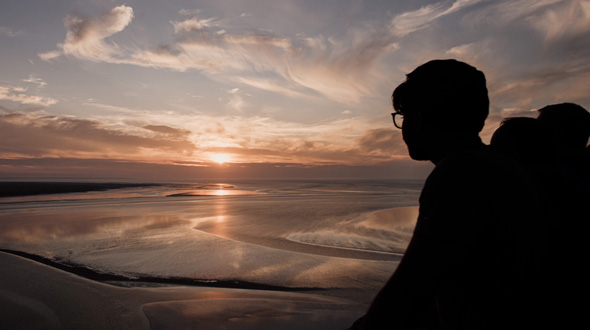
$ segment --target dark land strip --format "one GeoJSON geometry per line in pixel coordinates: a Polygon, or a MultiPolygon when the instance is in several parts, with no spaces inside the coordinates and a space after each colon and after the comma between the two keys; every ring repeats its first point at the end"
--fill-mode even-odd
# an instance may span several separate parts
{"type": "Polygon", "coordinates": [[[92,280],[112,285],[128,287],[134,284],[143,285],[141,284],[166,285],[193,286],[238,289],[294,292],[309,291],[320,291],[325,289],[319,288],[287,287],[237,280],[223,280],[201,279],[195,279],[183,277],[172,277],[140,276],[131,278],[122,275],[100,272],[92,269],[85,266],[71,263],[65,263],[57,262],[49,258],[25,252],[6,249],[0,249],[0,252],[6,253],[22,257],[37,262],[92,280]]]}
{"type": "Polygon", "coordinates": [[[96,191],[103,191],[115,189],[159,186],[159,184],[137,183],[94,183],[72,182],[0,182],[0,197],[6,197],[27,196],[53,194],[70,193],[76,193],[96,191]]]}

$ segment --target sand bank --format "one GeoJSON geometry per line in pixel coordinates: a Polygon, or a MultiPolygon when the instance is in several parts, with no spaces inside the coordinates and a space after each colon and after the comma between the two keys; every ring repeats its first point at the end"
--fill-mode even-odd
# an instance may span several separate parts
{"type": "Polygon", "coordinates": [[[14,255],[0,252],[0,329],[193,329],[342,329],[348,327],[367,307],[347,300],[333,298],[320,294],[257,290],[179,286],[140,288],[142,287],[124,288],[89,280],[67,272],[14,255]]]}

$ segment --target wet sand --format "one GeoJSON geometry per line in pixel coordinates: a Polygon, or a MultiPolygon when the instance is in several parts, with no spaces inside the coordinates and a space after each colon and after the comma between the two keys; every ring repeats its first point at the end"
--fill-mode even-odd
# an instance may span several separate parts
{"type": "Polygon", "coordinates": [[[279,329],[343,329],[348,327],[368,306],[343,299],[330,297],[325,293],[304,293],[280,291],[171,285],[159,287],[140,287],[124,288],[90,280],[38,262],[0,251],[0,329],[279,329]]]}
{"type": "Polygon", "coordinates": [[[0,253],[0,329],[338,329],[345,329],[364,313],[377,291],[391,274],[408,242],[415,220],[416,207],[411,207],[418,191],[412,184],[388,185],[373,182],[349,184],[307,182],[297,183],[253,182],[237,186],[223,184],[167,185],[74,193],[7,197],[0,198],[0,247],[13,253],[0,253]],[[25,251],[29,254],[14,255],[15,251],[25,251]]]}

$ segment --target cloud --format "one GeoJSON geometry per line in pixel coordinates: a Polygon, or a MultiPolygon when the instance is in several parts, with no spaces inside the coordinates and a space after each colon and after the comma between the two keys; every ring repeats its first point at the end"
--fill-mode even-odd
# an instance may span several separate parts
{"type": "Polygon", "coordinates": [[[9,27],[4,26],[0,26],[0,36],[3,36],[14,37],[20,34],[20,32],[18,32],[9,27]]]}
{"type": "Polygon", "coordinates": [[[121,128],[117,129],[108,127],[106,123],[93,120],[74,118],[65,118],[18,113],[8,113],[0,115],[0,156],[6,158],[53,157],[78,158],[118,158],[131,160],[154,161],[168,160],[176,158],[190,156],[196,149],[192,143],[186,140],[188,132],[164,126],[147,126],[142,130],[133,127],[121,128]]]}
{"type": "Polygon", "coordinates": [[[318,37],[314,38],[298,36],[290,39],[264,34],[242,35],[230,33],[220,27],[212,29],[202,24],[196,24],[191,20],[189,25],[195,28],[176,29],[182,32],[176,45],[181,51],[179,58],[199,59],[201,64],[194,61],[183,61],[185,67],[199,68],[213,74],[223,72],[229,82],[236,80],[251,86],[293,97],[322,95],[338,102],[359,102],[361,97],[372,95],[371,82],[378,80],[375,68],[376,63],[381,56],[395,49],[395,42],[383,27],[368,25],[350,30],[340,39],[318,37]],[[258,74],[264,74],[264,78],[254,77],[258,74]]]}
{"type": "Polygon", "coordinates": [[[170,23],[173,24],[175,33],[188,32],[200,31],[209,26],[213,25],[214,19],[210,18],[211,19],[200,20],[195,17],[180,22],[174,21],[170,23]]]}
{"type": "Polygon", "coordinates": [[[199,9],[181,9],[179,12],[180,15],[187,16],[191,16],[196,15],[201,13],[201,10],[199,9]]]}
{"type": "Polygon", "coordinates": [[[168,140],[182,140],[187,139],[191,132],[187,130],[175,128],[164,125],[147,125],[142,127],[145,129],[154,132],[168,140]]]}
{"type": "MultiPolygon", "coordinates": [[[[391,149],[387,148],[382,135],[367,135],[369,131],[376,129],[375,124],[369,118],[357,117],[348,115],[338,119],[303,123],[280,120],[261,115],[248,115],[247,110],[240,114],[216,115],[198,114],[164,113],[100,106],[110,111],[99,120],[105,123],[110,122],[109,127],[124,127],[130,125],[165,133],[166,129],[160,130],[154,126],[162,125],[178,130],[186,135],[186,139],[194,144],[197,150],[188,160],[202,160],[212,153],[230,153],[235,162],[270,162],[312,164],[362,164],[377,163],[401,157],[408,157],[398,132],[391,135],[389,141],[402,147],[391,149]]],[[[228,90],[228,96],[239,94],[242,90],[228,90]]],[[[389,124],[383,131],[392,130],[389,124]]],[[[181,154],[174,159],[184,158],[181,154]]]]}
{"type": "Polygon", "coordinates": [[[388,142],[398,146],[400,142],[399,133],[387,136],[393,140],[384,141],[382,136],[367,134],[374,126],[367,121],[357,118],[340,119],[323,123],[305,124],[289,123],[261,117],[241,118],[230,117],[218,119],[224,128],[225,141],[217,138],[216,135],[205,134],[195,137],[197,145],[210,145],[210,151],[231,153],[233,158],[241,162],[248,162],[254,160],[261,162],[286,162],[306,164],[372,164],[390,160],[406,154],[405,148],[398,149],[386,147],[388,142]]]}
{"type": "Polygon", "coordinates": [[[481,0],[459,0],[455,1],[444,1],[424,6],[416,10],[403,13],[396,16],[390,21],[390,31],[396,36],[403,37],[413,32],[427,28],[434,22],[440,18],[458,11],[464,8],[481,2],[481,0]]]}
{"type": "Polygon", "coordinates": [[[204,178],[231,179],[264,179],[275,178],[280,179],[291,178],[295,179],[310,178],[346,178],[381,179],[388,178],[405,179],[412,178],[424,180],[432,168],[432,164],[428,162],[417,162],[406,159],[397,159],[382,165],[370,166],[353,166],[337,165],[307,166],[295,163],[255,163],[227,164],[223,167],[215,166],[205,166],[201,163],[188,163],[157,164],[114,159],[38,158],[16,159],[0,159],[0,179],[8,178],[13,179],[18,178],[35,179],[78,178],[82,180],[97,179],[126,181],[131,180],[157,182],[185,182],[189,181],[198,182],[204,178]]]}
{"type": "Polygon", "coordinates": [[[48,84],[40,78],[36,77],[33,75],[29,75],[29,77],[27,78],[22,80],[22,81],[30,83],[37,85],[38,88],[42,88],[46,86],[48,84]]]}
{"type": "MultiPolygon", "coordinates": [[[[375,96],[383,82],[390,83],[390,78],[383,75],[384,60],[390,60],[421,31],[432,31],[435,24],[444,18],[465,11],[455,22],[463,28],[481,27],[486,24],[486,36],[478,39],[461,39],[462,45],[443,45],[433,41],[420,55],[447,56],[462,59],[485,70],[488,77],[501,79],[506,84],[490,91],[501,97],[511,95],[509,86],[514,86],[514,95],[524,86],[537,84],[531,72],[522,72],[525,66],[510,67],[518,49],[506,50],[514,40],[501,34],[503,26],[527,27],[529,32],[537,33],[542,39],[557,42],[563,39],[582,38],[588,29],[588,1],[518,0],[495,2],[470,0],[438,2],[394,15],[387,24],[365,21],[349,25],[335,36],[301,34],[288,36],[255,29],[246,30],[236,28],[231,21],[204,16],[200,10],[180,10],[181,19],[169,21],[174,30],[174,40],[151,48],[121,47],[107,41],[109,37],[124,30],[133,20],[133,8],[124,5],[114,8],[109,14],[94,18],[82,18],[71,13],[64,21],[67,29],[66,40],[54,51],[40,54],[41,58],[49,61],[63,54],[87,60],[168,69],[181,72],[197,71],[217,82],[231,84],[237,83],[293,98],[321,98],[355,106],[361,103],[363,98],[375,96]],[[515,71],[509,74],[499,75],[503,70],[515,71]]],[[[240,110],[244,105],[243,95],[231,94],[231,107],[240,110]]],[[[531,71],[544,71],[555,60],[533,67],[531,71]]],[[[562,77],[567,80],[585,71],[579,68],[562,77]]],[[[402,55],[395,58],[399,66],[409,65],[402,55]]],[[[588,49],[582,40],[575,47],[582,47],[582,54],[588,49]]],[[[567,52],[567,47],[557,47],[553,51],[567,52]]],[[[557,62],[568,63],[570,59],[559,57],[557,62]]],[[[520,54],[525,59],[532,54],[520,54]]]]}
{"type": "Polygon", "coordinates": [[[65,40],[63,44],[57,44],[59,49],[45,53],[38,54],[42,60],[51,60],[62,54],[96,62],[117,62],[117,56],[123,56],[123,52],[115,45],[106,43],[105,39],[121,31],[130,23],[134,16],[132,7],[122,5],[114,8],[108,13],[96,19],[88,19],[82,18],[74,14],[68,14],[64,19],[64,24],[67,31],[65,40]]]}
{"type": "Polygon", "coordinates": [[[67,15],[64,20],[64,24],[67,30],[66,39],[62,47],[64,54],[93,61],[99,61],[112,60],[114,56],[119,55],[120,51],[115,46],[105,43],[104,39],[122,31],[131,21],[133,17],[133,11],[131,7],[123,5],[111,9],[110,13],[95,20],[87,20],[72,14],[67,15]]]}
{"type": "Polygon", "coordinates": [[[303,87],[296,84],[290,83],[283,79],[275,79],[263,77],[255,77],[239,76],[235,77],[235,81],[254,87],[258,89],[264,90],[272,92],[293,98],[304,99],[312,97],[303,87]]]}
{"type": "Polygon", "coordinates": [[[323,97],[345,104],[359,104],[364,97],[374,96],[375,90],[384,79],[380,69],[380,62],[383,57],[399,48],[398,41],[413,32],[427,28],[439,19],[481,2],[477,0],[460,0],[456,1],[442,1],[394,16],[388,25],[366,22],[350,26],[337,36],[307,35],[283,36],[255,29],[245,33],[243,29],[235,29],[230,22],[202,16],[201,11],[184,9],[178,13],[191,18],[170,22],[174,27],[175,40],[165,45],[144,49],[129,47],[119,47],[104,40],[128,26],[133,18],[133,9],[125,5],[115,7],[109,14],[96,18],[85,19],[70,13],[64,20],[67,31],[65,40],[58,50],[39,54],[42,59],[49,61],[62,54],[92,61],[171,69],[182,72],[192,70],[197,70],[215,80],[229,83],[237,81],[250,86],[292,97],[323,97]]]}
{"type": "Polygon", "coordinates": [[[469,42],[455,46],[445,51],[445,55],[466,61],[481,69],[486,73],[493,111],[500,113],[505,109],[517,109],[524,112],[550,103],[570,101],[588,105],[590,96],[582,91],[589,82],[590,66],[586,60],[590,54],[590,0],[508,0],[504,1],[482,3],[461,18],[461,28],[485,32],[485,37],[478,40],[472,38],[469,42]]]}
{"type": "MultiPolygon", "coordinates": [[[[299,35],[289,38],[255,30],[247,34],[227,32],[234,30],[231,26],[221,26],[221,22],[213,18],[194,17],[179,21],[171,21],[177,39],[172,43],[147,49],[122,47],[106,42],[107,38],[121,31],[130,24],[133,17],[133,8],[123,5],[114,8],[109,14],[96,18],[82,18],[71,13],[63,20],[67,30],[65,41],[55,50],[38,54],[41,59],[50,61],[62,55],[70,56],[90,61],[172,69],[178,71],[197,70],[218,80],[233,81],[239,78],[243,84],[290,96],[309,95],[322,95],[342,103],[359,102],[361,98],[372,94],[371,84],[379,76],[375,66],[381,56],[395,49],[395,43],[387,29],[376,24],[367,24],[349,29],[341,38],[307,37],[299,35]],[[262,73],[267,77],[262,80],[253,77],[262,73]],[[271,84],[268,77],[273,77],[271,84]]],[[[196,15],[200,12],[190,12],[196,15]]],[[[180,13],[186,15],[188,11],[180,13]]]]}
{"type": "Polygon", "coordinates": [[[375,163],[386,161],[389,161],[396,158],[407,158],[407,149],[405,144],[403,141],[400,130],[391,127],[389,128],[383,128],[369,129],[359,138],[358,142],[359,154],[370,155],[375,163]]]}
{"type": "Polygon", "coordinates": [[[538,31],[542,34],[547,42],[551,42],[566,38],[571,38],[590,33],[590,1],[567,1],[565,3],[552,7],[541,13],[536,17],[530,19],[530,24],[538,31]]]}
{"type": "Polygon", "coordinates": [[[242,96],[243,92],[241,92],[239,88],[235,88],[227,92],[231,95],[229,102],[226,104],[231,108],[236,110],[241,113],[246,105],[246,103],[242,96]]]}
{"type": "Polygon", "coordinates": [[[464,20],[470,24],[477,25],[483,24],[483,23],[494,26],[503,26],[517,22],[526,22],[522,19],[529,17],[550,6],[563,2],[563,0],[506,0],[493,3],[465,16],[464,20]]]}
{"type": "Polygon", "coordinates": [[[62,55],[62,51],[56,50],[52,50],[54,51],[50,51],[42,53],[38,53],[39,58],[43,60],[48,62],[61,56],[62,55]]]}
{"type": "Polygon", "coordinates": [[[515,78],[505,81],[490,92],[491,96],[513,104],[513,106],[525,109],[541,107],[547,104],[559,102],[579,102],[583,104],[590,102],[590,97],[587,92],[587,87],[590,82],[590,64],[583,60],[559,63],[559,65],[548,65],[540,69],[527,72],[519,75],[515,78]]]}
{"type": "Polygon", "coordinates": [[[291,48],[291,42],[287,39],[264,35],[245,35],[231,34],[219,27],[211,28],[210,20],[198,20],[194,19],[175,23],[175,29],[178,35],[178,40],[174,47],[179,50],[177,60],[181,61],[185,69],[197,69],[209,73],[227,73],[235,75],[240,75],[246,72],[283,71],[285,63],[283,58],[291,48]]]}
{"type": "MultiPolygon", "coordinates": [[[[405,157],[406,152],[398,132],[391,129],[375,129],[367,122],[352,118],[310,125],[283,122],[261,117],[218,117],[204,116],[177,118],[179,122],[186,123],[184,128],[168,124],[112,123],[106,121],[19,113],[0,114],[0,158],[11,159],[44,158],[115,159],[151,163],[186,163],[205,164],[213,153],[230,153],[234,161],[240,163],[288,163],[306,165],[316,165],[337,164],[342,165],[377,164],[405,157]]],[[[144,119],[156,123],[156,117],[144,119]]]]}
{"type": "Polygon", "coordinates": [[[0,100],[6,100],[22,104],[28,105],[49,106],[58,103],[56,99],[48,97],[44,97],[35,95],[25,94],[26,88],[14,87],[10,87],[0,86],[0,100]]]}
{"type": "Polygon", "coordinates": [[[559,41],[564,38],[568,39],[582,35],[590,32],[590,1],[584,0],[510,0],[494,3],[467,15],[463,20],[474,26],[485,24],[498,27],[515,26],[526,26],[533,29],[548,43],[559,41]]]}
{"type": "Polygon", "coordinates": [[[347,104],[358,104],[362,97],[372,96],[374,88],[381,80],[378,64],[381,57],[397,49],[396,38],[390,34],[385,27],[368,24],[359,27],[350,28],[342,38],[325,38],[321,36],[312,38],[306,38],[302,44],[298,44],[292,52],[288,54],[287,71],[281,74],[286,80],[319,93],[335,101],[347,104]]]}

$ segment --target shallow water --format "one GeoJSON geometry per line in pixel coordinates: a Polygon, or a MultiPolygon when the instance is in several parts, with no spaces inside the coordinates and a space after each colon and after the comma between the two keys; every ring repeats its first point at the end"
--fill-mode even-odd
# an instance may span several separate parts
{"type": "Polygon", "coordinates": [[[183,277],[212,280],[239,280],[287,287],[308,288],[369,290],[370,295],[384,283],[394,269],[410,238],[417,214],[416,206],[422,182],[412,181],[293,181],[277,182],[263,181],[251,182],[233,182],[165,185],[80,193],[0,198],[0,248],[24,251],[51,258],[58,262],[80,264],[99,271],[134,277],[148,276],[183,277]]]}

